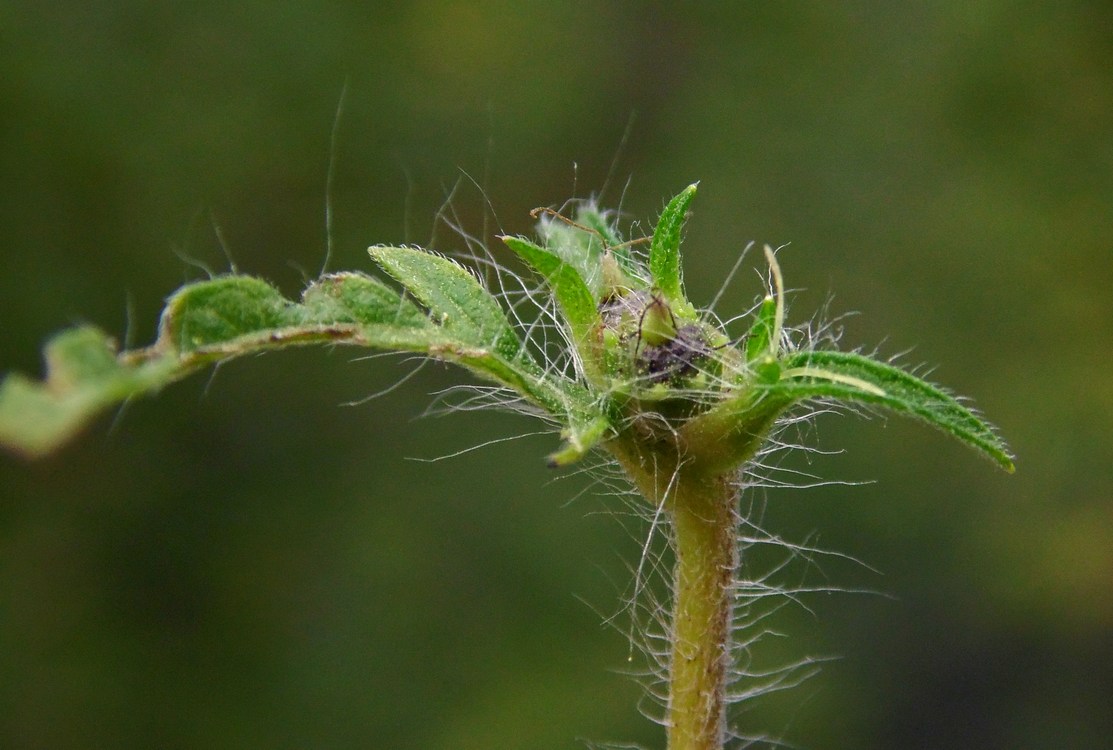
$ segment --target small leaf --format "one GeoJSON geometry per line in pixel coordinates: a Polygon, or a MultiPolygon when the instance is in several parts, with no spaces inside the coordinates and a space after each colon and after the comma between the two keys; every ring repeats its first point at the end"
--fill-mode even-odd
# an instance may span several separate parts
{"type": "Polygon", "coordinates": [[[612,430],[610,420],[603,416],[599,416],[589,421],[577,422],[561,433],[565,441],[559,450],[550,455],[548,459],[549,466],[553,468],[568,466],[583,458],[591,448],[606,439],[612,430]]]}
{"type": "MultiPolygon", "coordinates": [[[[626,282],[641,288],[649,288],[646,280],[647,272],[643,265],[634,258],[630,250],[631,243],[624,242],[614,225],[611,212],[600,210],[596,204],[588,203],[579,209],[576,216],[577,223],[597,232],[602,240],[604,248],[603,257],[598,261],[606,264],[608,254],[618,266],[626,282]]],[[[605,292],[607,284],[606,270],[604,267],[603,282],[605,292]]]]}
{"type": "Polygon", "coordinates": [[[600,235],[588,228],[571,224],[559,217],[555,218],[546,215],[537,223],[537,232],[543,241],[545,249],[558,257],[577,271],[596,299],[600,297],[603,285],[601,262],[604,252],[604,241],[600,235]]]}
{"type": "Polygon", "coordinates": [[[180,352],[186,353],[207,346],[228,342],[250,333],[286,327],[297,322],[292,310],[294,306],[275,287],[258,278],[236,275],[220,277],[184,286],[169,298],[161,320],[159,338],[180,352]]]}
{"type": "Polygon", "coordinates": [[[745,339],[745,345],[746,361],[752,363],[764,354],[769,353],[775,322],[776,303],[773,296],[769,295],[765,297],[755,316],[755,320],[745,339]]]}
{"type": "Polygon", "coordinates": [[[424,350],[430,342],[430,332],[435,330],[425,314],[383,283],[358,273],[326,275],[312,284],[304,291],[302,305],[284,298],[278,290],[261,279],[245,276],[226,276],[187,285],[171,296],[161,318],[159,339],[149,349],[124,355],[130,358],[174,357],[181,367],[195,366],[248,353],[302,344],[335,342],[387,348],[424,350]]]}
{"type": "Polygon", "coordinates": [[[29,457],[44,455],[76,435],[92,417],[104,409],[133,395],[157,389],[170,377],[173,367],[162,361],[146,362],[136,366],[125,366],[118,361],[113,341],[100,330],[89,325],[58,333],[46,346],[47,375],[44,383],[37,382],[19,374],[9,374],[0,385],[0,444],[29,457]]]}
{"type": "Polygon", "coordinates": [[[455,333],[472,346],[492,349],[503,357],[512,358],[522,352],[521,344],[496,300],[471,273],[452,260],[418,249],[399,247],[372,246],[368,251],[378,264],[430,309],[436,324],[455,333]]]}
{"type": "Polygon", "coordinates": [[[601,210],[593,201],[580,206],[576,214],[576,222],[596,232],[602,240],[605,246],[611,247],[624,243],[612,222],[613,212],[601,210]]]}
{"type": "Polygon", "coordinates": [[[681,279],[680,249],[681,231],[687,216],[687,211],[696,191],[697,185],[692,184],[670,201],[662,213],[654,230],[649,257],[649,268],[653,283],[668,299],[671,303],[680,303],[690,306],[685,297],[681,279]]]}
{"type": "Polygon", "coordinates": [[[599,318],[596,300],[577,270],[556,255],[523,238],[503,236],[502,240],[514,252],[545,278],[569,325],[575,338],[579,341],[585,340],[599,318]]]}
{"type": "Polygon", "coordinates": [[[379,280],[361,273],[344,272],[327,275],[312,283],[302,295],[302,304],[306,315],[305,322],[330,323],[355,323],[365,325],[386,325],[410,328],[426,328],[430,324],[425,314],[415,305],[379,280]]]}
{"type": "Polygon", "coordinates": [[[1015,469],[1014,462],[1006,444],[998,437],[992,427],[946,392],[902,370],[855,353],[835,352],[800,352],[785,358],[780,381],[770,389],[776,396],[797,399],[826,398],[855,401],[882,406],[896,412],[911,415],[949,434],[980,451],[1011,474],[1015,469]]]}

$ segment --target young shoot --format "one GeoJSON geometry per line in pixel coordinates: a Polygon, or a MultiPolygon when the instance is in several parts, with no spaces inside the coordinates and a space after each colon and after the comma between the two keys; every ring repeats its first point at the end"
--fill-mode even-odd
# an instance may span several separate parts
{"type": "Polygon", "coordinates": [[[424,249],[375,245],[368,251],[383,277],[357,272],[327,273],[309,284],[298,300],[287,299],[267,281],[235,273],[185,285],[168,298],[155,342],[144,348],[118,351],[112,339],[95,326],[78,326],[55,335],[45,346],[46,374],[42,381],[11,373],[0,385],[0,445],[31,459],[57,450],[113,404],[150,394],[201,369],[250,353],[311,344],[344,345],[419,355],[456,364],[495,388],[482,400],[540,416],[559,430],[561,443],[547,459],[552,467],[567,467],[591,454],[606,458],[636,490],[673,553],[644,557],[672,560],[670,599],[646,608],[662,622],[645,640],[658,665],[664,730],[669,750],[719,750],[741,733],[727,710],[732,701],[798,683],[813,667],[808,660],[774,672],[756,672],[736,659],[764,633],[760,615],[747,604],[771,593],[766,581],[741,575],[742,554],[776,539],[759,533],[740,507],[740,496],[785,427],[840,402],[910,416],[959,439],[1010,473],[1014,467],[1009,450],[989,424],[947,392],[896,366],[786,330],[783,273],[772,249],[764,250],[771,283],[744,337],[730,337],[712,311],[700,309],[687,298],[682,276],[681,237],[696,190],[694,183],[667,203],[650,237],[625,241],[613,215],[587,202],[568,218],[548,209],[537,209],[538,238],[500,237],[541,282],[513,297],[514,304],[537,304],[539,315],[521,317],[505,304],[517,278],[498,267],[494,295],[471,268],[424,249]]]}

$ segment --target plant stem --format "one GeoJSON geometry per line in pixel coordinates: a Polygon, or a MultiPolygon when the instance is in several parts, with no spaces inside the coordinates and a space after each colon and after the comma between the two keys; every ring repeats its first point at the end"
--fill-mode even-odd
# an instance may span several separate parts
{"type": "MultiPolygon", "coordinates": [[[[671,518],[676,561],[674,573],[667,716],[668,750],[722,750],[726,737],[726,694],[730,667],[733,606],[733,584],[739,563],[736,539],[738,521],[736,471],[715,469],[715,464],[676,460],[684,453],[668,442],[657,442],[629,433],[607,445],[648,501],[664,508],[671,518]]],[[[751,435],[745,456],[752,455],[761,438],[751,435]]]]}
{"type": "Polygon", "coordinates": [[[735,491],[727,477],[691,478],[681,476],[670,499],[677,559],[674,583],[674,608],[671,639],[672,647],[668,715],[668,750],[721,750],[725,738],[725,695],[729,664],[732,605],[732,583],[737,565],[735,491]]]}

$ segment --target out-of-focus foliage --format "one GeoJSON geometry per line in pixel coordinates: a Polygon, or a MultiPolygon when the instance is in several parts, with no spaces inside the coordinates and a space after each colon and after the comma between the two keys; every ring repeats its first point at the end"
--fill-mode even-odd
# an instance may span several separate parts
{"type": "MultiPolygon", "coordinates": [[[[1113,681],[1113,472],[1107,453],[1113,389],[1107,358],[1113,335],[1113,41],[1113,10],[1105,3],[765,5],[407,3],[85,4],[16,2],[0,5],[0,238],[0,367],[35,372],[41,339],[82,320],[148,342],[163,295],[202,272],[177,256],[226,269],[223,245],[239,267],[295,293],[326,257],[326,177],[331,159],[332,268],[367,269],[366,245],[412,241],[451,251],[463,242],[432,217],[458,183],[449,220],[477,236],[526,232],[529,208],[604,189],[634,217],[652,220],[674,186],[699,178],[702,196],[686,240],[685,282],[693,299],[709,299],[748,240],[781,244],[803,311],[836,292],[831,314],[851,310],[843,346],[916,343],[903,362],[945,363],[933,376],[972,396],[1009,437],[1019,459],[1016,476],[992,473],[961,449],[895,420],[881,430],[821,419],[819,444],[850,447],[838,461],[817,457],[792,467],[874,485],[768,492],[763,525],[856,556],[886,575],[828,562],[798,568],[804,580],[876,589],[896,596],[827,596],[779,621],[786,654],[843,654],[805,687],[755,707],[755,725],[809,747],[1105,747],[1113,681]],[[348,90],[333,149],[329,146],[343,87],[348,90]]],[[[550,443],[529,438],[430,465],[416,462],[531,429],[513,417],[471,414],[410,422],[450,378],[435,366],[422,369],[390,397],[347,408],[413,369],[401,360],[350,363],[343,353],[294,352],[260,363],[242,360],[126,412],[62,455],[35,465],[0,456],[0,745],[15,747],[576,747],[576,738],[653,741],[634,707],[636,687],[605,669],[625,664],[626,644],[574,597],[613,612],[640,544],[597,510],[621,507],[616,499],[585,494],[581,477],[552,483],[540,460],[550,443]]],[[[724,317],[743,311],[754,297],[753,258],[719,300],[724,317]]]]}

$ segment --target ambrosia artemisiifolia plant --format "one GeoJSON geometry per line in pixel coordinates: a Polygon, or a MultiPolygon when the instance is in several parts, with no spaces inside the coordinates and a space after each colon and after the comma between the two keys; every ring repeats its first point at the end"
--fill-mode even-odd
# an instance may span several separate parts
{"type": "Polygon", "coordinates": [[[915,417],[974,447],[1009,473],[1014,467],[1007,447],[988,424],[946,392],[897,367],[859,353],[834,350],[833,339],[786,327],[781,269],[768,247],[769,292],[755,307],[747,334],[732,338],[712,311],[697,308],[686,298],[681,271],[680,236],[697,186],[691,185],[666,204],[645,250],[620,236],[615,215],[584,201],[571,217],[539,209],[538,242],[508,235],[500,238],[544,283],[533,286],[495,263],[498,294],[493,294],[474,272],[448,258],[418,248],[373,246],[369,253],[394,284],[357,272],[326,274],[310,284],[297,302],[286,299],[270,283],[244,275],[227,275],[183,286],[168,299],[156,342],[147,348],[118,352],[108,335],[86,325],[59,333],[44,348],[48,374],[41,383],[13,373],[0,385],[0,444],[33,458],[57,448],[106,407],[152,392],[205,366],[249,353],[315,343],[411,352],[458,364],[498,386],[499,401],[559,425],[562,444],[548,457],[552,467],[568,466],[594,451],[613,457],[656,517],[666,522],[673,554],[672,593],[656,655],[666,688],[661,693],[669,750],[721,749],[735,733],[726,716],[732,698],[749,694],[746,670],[735,668],[744,601],[753,586],[740,576],[739,493],[778,431],[817,404],[852,403],[915,417]],[[509,279],[537,309],[533,317],[522,319],[507,288],[509,279]]]}

